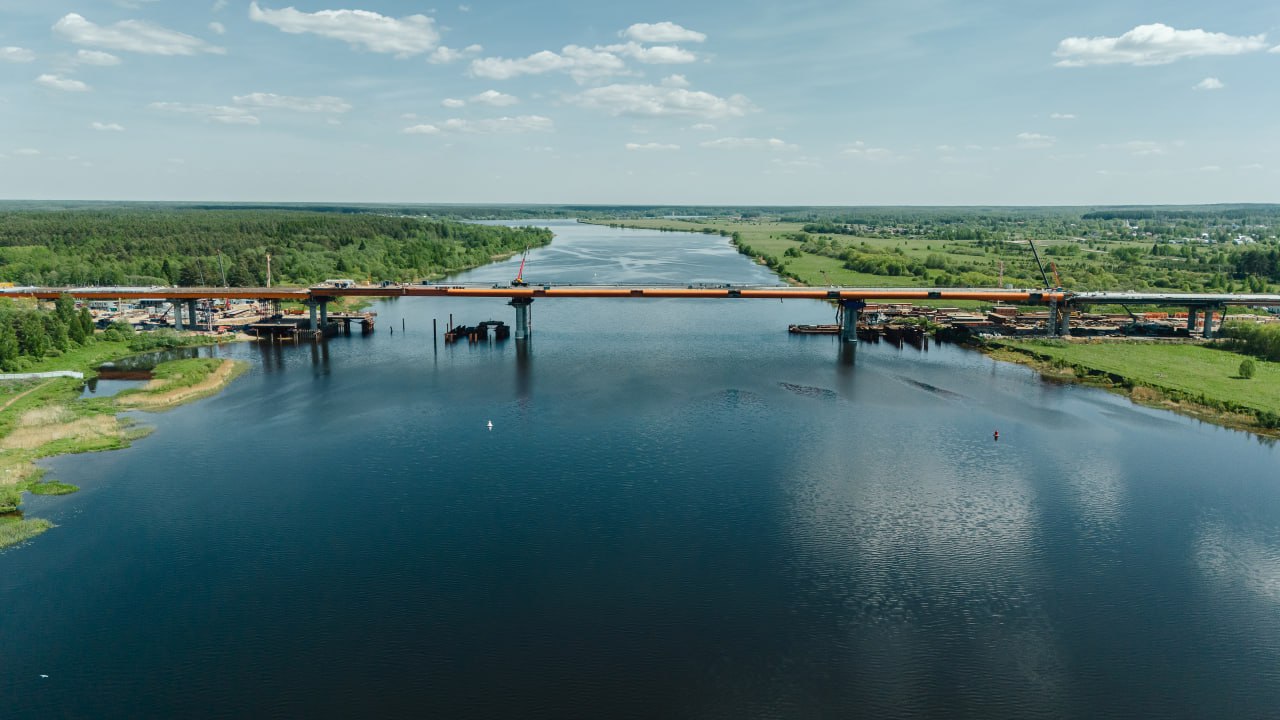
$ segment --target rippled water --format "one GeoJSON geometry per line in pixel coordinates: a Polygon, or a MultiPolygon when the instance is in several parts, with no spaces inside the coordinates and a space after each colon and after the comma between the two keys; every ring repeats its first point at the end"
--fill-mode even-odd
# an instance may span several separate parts
{"type": "MultiPolygon", "coordinates": [[[[1029,371],[944,345],[925,352],[864,343],[853,366],[843,365],[832,337],[789,337],[786,324],[830,322],[832,308],[816,302],[539,299],[533,306],[533,352],[519,357],[513,343],[432,347],[431,321],[513,320],[501,301],[406,299],[379,304],[379,332],[334,339],[324,346],[234,346],[216,352],[252,362],[252,370],[216,398],[143,419],[157,431],[127,451],[52,460],[52,476],[83,486],[75,496],[29,499],[27,510],[61,525],[26,546],[0,553],[0,674],[7,684],[1,717],[275,716],[550,717],[1265,717],[1280,707],[1280,451],[1249,436],[1143,408],[1099,391],[1043,383],[1029,371]]],[[[773,282],[718,237],[651,233],[555,223],[556,243],[530,253],[526,277],[535,282],[773,282]]],[[[514,260],[468,273],[467,280],[503,283],[515,274],[514,260]]]]}

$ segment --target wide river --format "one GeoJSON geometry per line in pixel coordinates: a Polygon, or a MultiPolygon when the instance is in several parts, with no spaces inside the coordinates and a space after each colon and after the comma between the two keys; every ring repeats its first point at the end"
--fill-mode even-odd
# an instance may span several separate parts
{"type": "MultiPolygon", "coordinates": [[[[532,352],[520,356],[514,342],[433,346],[432,323],[515,319],[502,300],[421,299],[380,302],[377,333],[336,338],[319,347],[240,344],[210,352],[249,361],[253,369],[215,397],[162,414],[138,416],[156,432],[126,451],[54,459],[50,475],[84,488],[70,497],[27,498],[26,511],[60,526],[0,557],[0,717],[435,717],[439,718],[1276,717],[1280,714],[1280,449],[1255,437],[1142,407],[1102,391],[1046,383],[1031,371],[948,345],[922,351],[863,343],[853,364],[842,364],[835,338],[789,336],[787,323],[832,322],[833,308],[814,301],[541,299],[534,303],[532,352]]],[[[530,253],[525,276],[536,283],[776,283],[719,237],[634,231],[554,221],[555,243],[530,253]]],[[[467,272],[459,281],[507,282],[518,259],[467,272]]]]}

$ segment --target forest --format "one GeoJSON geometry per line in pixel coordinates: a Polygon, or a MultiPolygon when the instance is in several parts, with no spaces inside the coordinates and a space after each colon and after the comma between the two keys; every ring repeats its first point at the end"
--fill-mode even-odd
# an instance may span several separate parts
{"type": "Polygon", "coordinates": [[[307,285],[337,276],[366,281],[412,281],[437,278],[551,241],[551,232],[542,228],[516,228],[466,223],[453,220],[352,211],[249,207],[197,207],[106,205],[41,208],[20,205],[0,207],[0,281],[23,285],[58,286],[136,286],[159,285],[260,287],[267,283],[267,254],[270,258],[273,285],[307,285]]]}

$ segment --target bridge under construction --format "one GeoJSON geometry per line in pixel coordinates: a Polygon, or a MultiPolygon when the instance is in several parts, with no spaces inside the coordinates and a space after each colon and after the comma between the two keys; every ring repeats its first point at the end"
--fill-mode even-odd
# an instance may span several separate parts
{"type": "Polygon", "coordinates": [[[1280,294],[1226,294],[1147,292],[1075,292],[1057,288],[1033,289],[882,287],[875,288],[708,285],[664,286],[607,286],[532,284],[518,283],[507,285],[402,284],[383,283],[379,285],[243,288],[189,287],[28,287],[0,289],[0,295],[54,299],[65,294],[80,300],[162,300],[173,304],[175,327],[183,329],[183,305],[192,326],[198,300],[232,299],[300,302],[310,309],[309,325],[312,332],[329,324],[328,303],[342,297],[413,297],[506,299],[515,311],[515,340],[528,339],[530,306],[536,299],[573,298],[653,299],[805,299],[831,301],[842,308],[841,338],[856,344],[858,316],[868,301],[926,302],[972,301],[1049,307],[1047,335],[1069,335],[1072,307],[1089,305],[1158,306],[1188,308],[1188,329],[1192,329],[1203,315],[1204,337],[1214,337],[1214,314],[1222,315],[1228,306],[1257,306],[1280,307],[1280,294]]]}

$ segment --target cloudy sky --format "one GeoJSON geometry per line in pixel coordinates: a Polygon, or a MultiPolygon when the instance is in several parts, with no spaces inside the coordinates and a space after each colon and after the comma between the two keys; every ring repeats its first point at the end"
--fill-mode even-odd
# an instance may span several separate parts
{"type": "Polygon", "coordinates": [[[1280,201],[1280,3],[1243,1],[839,0],[608,3],[597,0],[472,1],[456,5],[391,0],[0,0],[0,198],[265,201],[762,204],[1088,204],[1280,201]]]}

